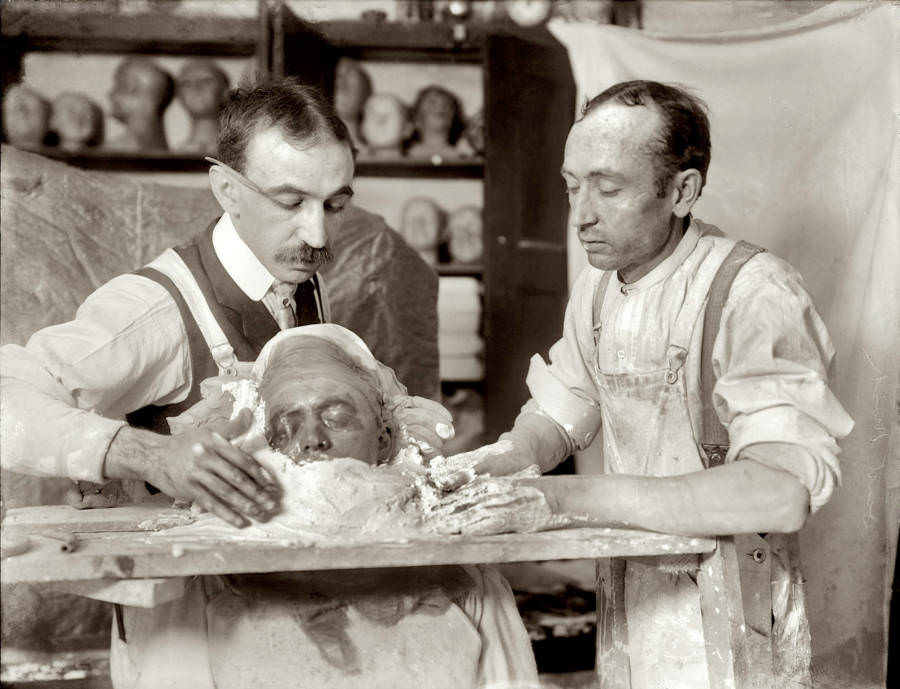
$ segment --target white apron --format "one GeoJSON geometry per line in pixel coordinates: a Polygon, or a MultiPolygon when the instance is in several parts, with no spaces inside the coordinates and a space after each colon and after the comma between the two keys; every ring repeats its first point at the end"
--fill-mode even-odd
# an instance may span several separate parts
{"type": "MultiPolygon", "coordinates": [[[[687,298],[684,303],[670,332],[666,368],[635,373],[608,373],[601,371],[596,348],[593,360],[593,373],[599,393],[602,418],[603,453],[607,472],[648,476],[667,476],[691,473],[705,468],[693,435],[688,405],[684,371],[692,330],[705,303],[703,299],[687,298]]],[[[662,558],[658,566],[632,561],[627,561],[625,573],[625,605],[633,689],[704,689],[709,687],[698,590],[691,571],[696,567],[696,559],[680,558],[662,558]]]]}

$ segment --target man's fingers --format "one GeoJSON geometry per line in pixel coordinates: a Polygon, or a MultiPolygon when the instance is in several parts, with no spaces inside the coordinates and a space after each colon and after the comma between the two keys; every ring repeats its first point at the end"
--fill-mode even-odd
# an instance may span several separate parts
{"type": "Polygon", "coordinates": [[[222,498],[233,495],[226,500],[234,507],[239,507],[242,501],[250,501],[262,515],[277,509],[277,504],[272,490],[265,487],[267,479],[262,472],[262,468],[256,461],[215,434],[213,434],[212,448],[199,443],[194,449],[195,455],[201,448],[203,453],[198,455],[203,473],[196,478],[213,490],[222,498]],[[201,476],[214,476],[226,488],[217,490],[218,483],[211,485],[210,481],[202,479],[201,476]]]}
{"type": "Polygon", "coordinates": [[[208,494],[212,495],[221,503],[242,516],[264,521],[268,518],[268,510],[259,505],[228,481],[211,472],[203,474],[196,479],[206,490],[208,494]]]}
{"type": "MultiPolygon", "coordinates": [[[[252,456],[229,442],[218,433],[212,433],[212,445],[210,449],[246,474],[252,481],[270,496],[280,494],[281,489],[279,485],[252,456]]],[[[267,497],[261,494],[259,498],[267,497]]]]}
{"type": "Polygon", "coordinates": [[[248,521],[224,502],[202,485],[198,485],[195,500],[204,510],[217,516],[238,528],[242,528],[248,525],[248,521]]]}
{"type": "Polygon", "coordinates": [[[412,405],[411,410],[420,410],[441,421],[448,423],[452,423],[452,415],[446,407],[436,401],[426,398],[414,395],[411,399],[412,405]]]}
{"type": "Polygon", "coordinates": [[[239,412],[238,416],[228,422],[222,430],[221,433],[226,440],[231,440],[236,438],[246,432],[252,424],[253,420],[252,412],[249,409],[245,408],[239,412]]]}

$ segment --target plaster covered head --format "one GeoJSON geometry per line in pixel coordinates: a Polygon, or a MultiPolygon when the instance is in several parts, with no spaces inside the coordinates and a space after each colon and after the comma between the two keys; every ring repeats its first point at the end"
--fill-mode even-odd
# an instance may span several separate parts
{"type": "Polygon", "coordinates": [[[218,157],[224,165],[214,164],[210,171],[210,182],[213,193],[234,224],[238,234],[268,271],[279,280],[298,284],[308,279],[330,258],[330,243],[343,224],[344,210],[351,202],[355,151],[349,132],[330,101],[320,91],[293,78],[240,86],[229,93],[219,118],[218,157]]]}
{"type": "Polygon", "coordinates": [[[177,97],[189,114],[196,118],[216,118],[221,110],[224,98],[229,86],[229,80],[224,71],[211,60],[202,59],[188,60],[179,72],[177,79],[177,97]]]}
{"type": "Polygon", "coordinates": [[[125,60],[118,65],[115,71],[113,87],[109,95],[111,103],[111,115],[125,123],[150,116],[161,116],[171,102],[174,95],[175,87],[173,77],[149,58],[133,57],[125,60]]]}
{"type": "Polygon", "coordinates": [[[96,146],[101,142],[103,131],[103,114],[99,106],[83,93],[65,92],[54,98],[51,122],[51,129],[57,133],[60,147],[69,150],[78,150],[87,146],[96,146]]]}
{"type": "Polygon", "coordinates": [[[631,282],[645,275],[678,243],[685,222],[704,185],[710,157],[709,123],[703,102],[680,88],[656,82],[634,81],[614,85],[588,102],[581,118],[572,126],[566,142],[562,172],[568,192],[570,207],[570,221],[587,253],[590,265],[603,270],[617,270],[624,281],[631,282]]]}
{"type": "Polygon", "coordinates": [[[51,112],[50,103],[36,91],[22,84],[15,84],[8,89],[4,95],[2,108],[3,122],[3,129],[8,141],[15,145],[38,146],[42,144],[48,131],[51,112]]]}
{"type": "Polygon", "coordinates": [[[391,370],[377,361],[360,338],[336,324],[317,324],[282,331],[264,347],[253,368],[252,378],[257,384],[265,420],[265,435],[270,446],[298,463],[348,457],[371,464],[388,462],[394,455],[396,433],[390,407],[392,398],[407,393],[391,370]]]}

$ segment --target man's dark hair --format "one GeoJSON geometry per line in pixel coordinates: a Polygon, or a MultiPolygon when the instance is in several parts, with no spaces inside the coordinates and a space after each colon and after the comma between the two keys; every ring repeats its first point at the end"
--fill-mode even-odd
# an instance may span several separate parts
{"type": "Polygon", "coordinates": [[[605,103],[613,102],[628,106],[655,107],[662,120],[662,126],[657,139],[651,142],[651,151],[656,157],[658,172],[656,183],[658,196],[664,196],[670,180],[679,171],[694,168],[702,174],[701,190],[706,181],[707,172],[711,156],[710,127],[706,105],[702,100],[675,86],[652,81],[635,80],[615,84],[587,102],[582,111],[582,119],[605,103]]]}
{"type": "Polygon", "coordinates": [[[241,172],[245,171],[247,145],[258,130],[274,126],[280,127],[288,139],[302,142],[321,138],[332,138],[340,142],[345,142],[355,155],[356,151],[347,127],[337,114],[330,100],[318,89],[305,84],[295,77],[239,86],[228,93],[219,117],[218,156],[223,162],[241,172]]]}

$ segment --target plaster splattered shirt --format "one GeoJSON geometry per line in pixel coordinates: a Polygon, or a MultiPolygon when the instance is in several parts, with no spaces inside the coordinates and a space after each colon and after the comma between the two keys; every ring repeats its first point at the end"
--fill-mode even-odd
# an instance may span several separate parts
{"type": "MultiPolygon", "coordinates": [[[[837,441],[852,429],[852,421],[828,387],[826,373],[834,355],[830,338],[795,269],[776,257],[764,252],[749,260],[737,274],[722,313],[721,327],[712,352],[713,369],[718,377],[714,392],[715,410],[730,434],[729,460],[741,455],[793,474],[808,488],[813,511],[827,502],[840,479],[837,441]]],[[[594,331],[594,299],[604,272],[587,266],[575,283],[566,312],[563,336],[550,350],[550,371],[567,387],[588,400],[599,400],[594,371],[628,374],[667,369],[672,330],[687,300],[705,297],[696,291],[699,284],[704,291],[730,242],[713,227],[694,219],[674,252],[640,280],[625,285],[613,274],[599,310],[600,331],[594,331]]],[[[701,307],[691,332],[684,368],[693,436],[699,440],[702,403],[699,383],[703,311],[701,307]]],[[[606,457],[608,471],[654,475],[668,475],[699,470],[702,466],[667,466],[663,457],[640,469],[616,465],[616,457],[606,457]]],[[[584,439],[561,431],[557,455],[586,446],[584,439]]]]}

